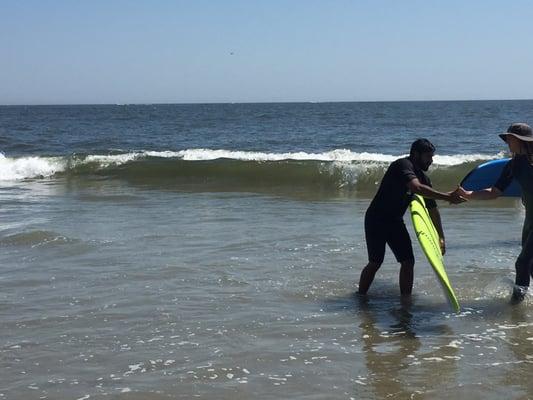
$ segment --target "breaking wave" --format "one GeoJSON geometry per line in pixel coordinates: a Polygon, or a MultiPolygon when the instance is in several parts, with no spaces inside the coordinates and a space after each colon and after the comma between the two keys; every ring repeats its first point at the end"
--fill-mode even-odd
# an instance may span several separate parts
{"type": "MultiPolygon", "coordinates": [[[[86,176],[101,176],[136,181],[145,184],[166,182],[175,184],[202,185],[240,189],[252,188],[257,186],[266,187],[292,186],[333,190],[374,190],[390,162],[405,155],[393,155],[376,153],[358,152],[342,149],[319,153],[296,152],[278,153],[201,149],[190,149],[179,151],[154,151],[112,152],[108,154],[76,154],[60,157],[29,157],[11,158],[0,154],[0,181],[18,181],[31,179],[62,178],[82,179],[86,176]]],[[[436,155],[429,173],[434,183],[454,185],[473,168],[482,162],[503,157],[503,153],[495,154],[472,154],[436,155]]]]}

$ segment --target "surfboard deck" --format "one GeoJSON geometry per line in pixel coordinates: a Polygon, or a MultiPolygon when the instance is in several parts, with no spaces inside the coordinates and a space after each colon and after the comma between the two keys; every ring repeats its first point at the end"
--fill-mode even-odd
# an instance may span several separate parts
{"type": "Polygon", "coordinates": [[[413,224],[420,245],[439,281],[450,304],[456,313],[460,311],[460,306],[454,291],[452,287],[446,272],[442,255],[439,243],[439,236],[427,210],[423,197],[415,194],[413,199],[410,204],[410,211],[413,224]]]}
{"type": "MultiPolygon", "coordinates": [[[[479,190],[491,187],[495,184],[504,168],[511,159],[507,158],[505,159],[501,159],[489,161],[480,165],[474,169],[465,177],[461,183],[462,187],[467,190],[479,190]]],[[[521,189],[517,181],[513,180],[509,187],[504,191],[503,196],[512,197],[521,197],[521,189]]]]}

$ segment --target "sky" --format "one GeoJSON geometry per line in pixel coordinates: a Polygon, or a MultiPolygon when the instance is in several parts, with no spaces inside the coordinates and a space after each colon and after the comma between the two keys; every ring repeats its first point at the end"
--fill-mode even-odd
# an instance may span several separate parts
{"type": "Polygon", "coordinates": [[[331,101],[364,101],[533,99],[533,1],[486,1],[312,0],[274,0],[106,1],[0,0],[0,104],[94,104],[331,101]]]}

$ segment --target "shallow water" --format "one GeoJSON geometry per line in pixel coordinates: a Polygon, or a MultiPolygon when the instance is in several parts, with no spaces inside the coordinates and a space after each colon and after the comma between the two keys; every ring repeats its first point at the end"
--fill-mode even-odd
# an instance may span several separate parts
{"type": "Polygon", "coordinates": [[[503,157],[504,145],[496,135],[511,122],[533,119],[533,101],[483,102],[157,105],[129,106],[0,107],[0,399],[280,399],[449,399],[521,399],[533,397],[529,366],[533,359],[533,318],[529,299],[518,307],[509,304],[524,211],[519,201],[509,199],[440,207],[447,239],[446,267],[463,309],[453,314],[432,271],[415,242],[415,292],[410,302],[399,300],[398,266],[389,252],[366,299],[355,296],[359,274],[367,259],[363,228],[364,213],[389,162],[408,152],[411,141],[426,136],[438,146],[430,176],[438,189],[451,190],[469,170],[485,160],[503,157]]]}
{"type": "Polygon", "coordinates": [[[417,247],[414,296],[409,305],[400,301],[397,280],[398,268],[390,252],[366,299],[354,296],[360,271],[366,260],[362,217],[370,199],[344,198],[314,200],[250,193],[202,193],[137,188],[117,181],[90,181],[72,186],[61,178],[15,184],[0,191],[3,228],[1,234],[0,355],[0,396],[11,399],[118,398],[122,399],[199,398],[395,398],[526,398],[533,388],[528,376],[533,354],[533,320],[528,303],[513,307],[508,304],[523,212],[518,202],[508,201],[499,207],[485,207],[481,204],[441,208],[448,241],[447,269],[463,308],[460,314],[452,313],[430,268],[417,247]]]}

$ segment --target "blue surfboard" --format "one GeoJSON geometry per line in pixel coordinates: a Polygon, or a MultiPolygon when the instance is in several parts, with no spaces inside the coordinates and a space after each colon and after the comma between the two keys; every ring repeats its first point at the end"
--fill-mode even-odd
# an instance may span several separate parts
{"type": "MultiPolygon", "coordinates": [[[[505,159],[493,160],[480,165],[474,169],[465,177],[461,183],[462,187],[467,190],[479,190],[491,187],[494,185],[500,176],[503,169],[511,159],[507,158],[505,159]]],[[[513,180],[512,182],[503,194],[503,196],[512,197],[521,197],[521,189],[517,181],[513,180]]]]}

